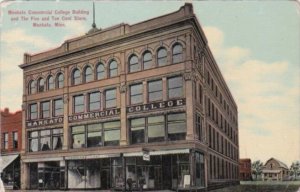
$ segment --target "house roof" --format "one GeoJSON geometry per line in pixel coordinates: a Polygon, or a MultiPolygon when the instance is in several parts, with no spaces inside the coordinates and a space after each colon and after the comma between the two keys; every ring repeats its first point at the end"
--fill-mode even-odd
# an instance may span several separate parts
{"type": "Polygon", "coordinates": [[[288,166],[284,163],[277,159],[272,157],[273,158],[270,158],[267,162],[266,160],[265,167],[270,160],[274,160],[278,162],[280,167],[282,167],[288,169],[288,166]]]}

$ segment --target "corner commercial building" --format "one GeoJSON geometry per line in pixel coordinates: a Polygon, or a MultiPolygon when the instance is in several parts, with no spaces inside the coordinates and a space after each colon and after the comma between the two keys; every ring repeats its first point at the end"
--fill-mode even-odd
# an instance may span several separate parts
{"type": "Polygon", "coordinates": [[[185,4],[178,11],[132,25],[121,24],[100,30],[94,26],[86,35],[65,41],[61,46],[53,50],[33,55],[24,54],[24,63],[20,66],[24,72],[23,119],[23,144],[21,161],[23,189],[108,189],[123,190],[130,187],[137,189],[142,187],[146,190],[162,189],[185,190],[205,190],[214,186],[221,186],[238,182],[238,140],[237,107],[231,94],[210,51],[203,31],[195,15],[191,4],[185,4]]]}

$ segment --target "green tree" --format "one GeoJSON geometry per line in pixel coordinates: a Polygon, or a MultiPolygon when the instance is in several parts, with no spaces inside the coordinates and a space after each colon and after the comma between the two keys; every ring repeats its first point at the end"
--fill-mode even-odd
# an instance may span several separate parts
{"type": "Polygon", "coordinates": [[[294,161],[290,167],[290,171],[289,169],[290,172],[290,175],[293,176],[293,177],[295,181],[297,177],[300,173],[300,161],[295,161],[295,163],[294,161]]]}
{"type": "Polygon", "coordinates": [[[262,173],[263,163],[259,160],[257,160],[253,162],[251,166],[252,172],[252,174],[254,174],[257,181],[257,176],[261,174],[262,173]]]}

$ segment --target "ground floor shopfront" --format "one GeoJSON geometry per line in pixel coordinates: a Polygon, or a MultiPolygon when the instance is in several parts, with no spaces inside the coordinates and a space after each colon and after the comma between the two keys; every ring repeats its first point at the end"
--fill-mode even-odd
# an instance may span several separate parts
{"type": "Polygon", "coordinates": [[[14,154],[12,155],[0,155],[0,169],[1,179],[6,189],[19,189],[20,187],[20,157],[18,154],[14,154]]]}
{"type": "Polygon", "coordinates": [[[174,153],[176,150],[165,152],[155,152],[147,154],[139,153],[128,153],[104,156],[100,156],[70,157],[66,157],[61,160],[56,161],[34,162],[27,163],[29,173],[29,180],[27,188],[32,189],[48,190],[59,189],[63,190],[88,189],[99,189],[130,190],[139,190],[143,187],[143,190],[182,189],[188,189],[192,188],[197,189],[205,188],[205,161],[204,154],[198,151],[186,149],[178,151],[181,153],[174,153]]]}

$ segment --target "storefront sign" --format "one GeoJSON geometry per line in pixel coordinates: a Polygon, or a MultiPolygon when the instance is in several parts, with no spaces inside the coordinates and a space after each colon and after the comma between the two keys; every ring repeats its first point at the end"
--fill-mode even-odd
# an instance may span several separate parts
{"type": "Polygon", "coordinates": [[[68,117],[69,122],[73,122],[83,120],[87,120],[100,118],[105,117],[111,116],[118,115],[120,114],[120,110],[119,108],[117,109],[112,109],[103,111],[95,112],[86,113],[82,114],[74,115],[68,117]]]}
{"type": "Polygon", "coordinates": [[[186,101],[185,99],[179,99],[175,100],[171,100],[159,102],[146,104],[140,105],[135,106],[127,107],[127,112],[129,113],[136,112],[147,111],[159,109],[169,108],[174,107],[181,106],[185,105],[186,101]]]}
{"type": "Polygon", "coordinates": [[[143,151],[143,160],[146,161],[150,161],[150,153],[146,151],[143,151]]]}
{"type": "Polygon", "coordinates": [[[27,128],[36,127],[42,126],[51,125],[62,123],[63,123],[63,117],[60,117],[56,118],[48,119],[44,119],[33,121],[28,121],[26,122],[26,126],[27,128]]]}

